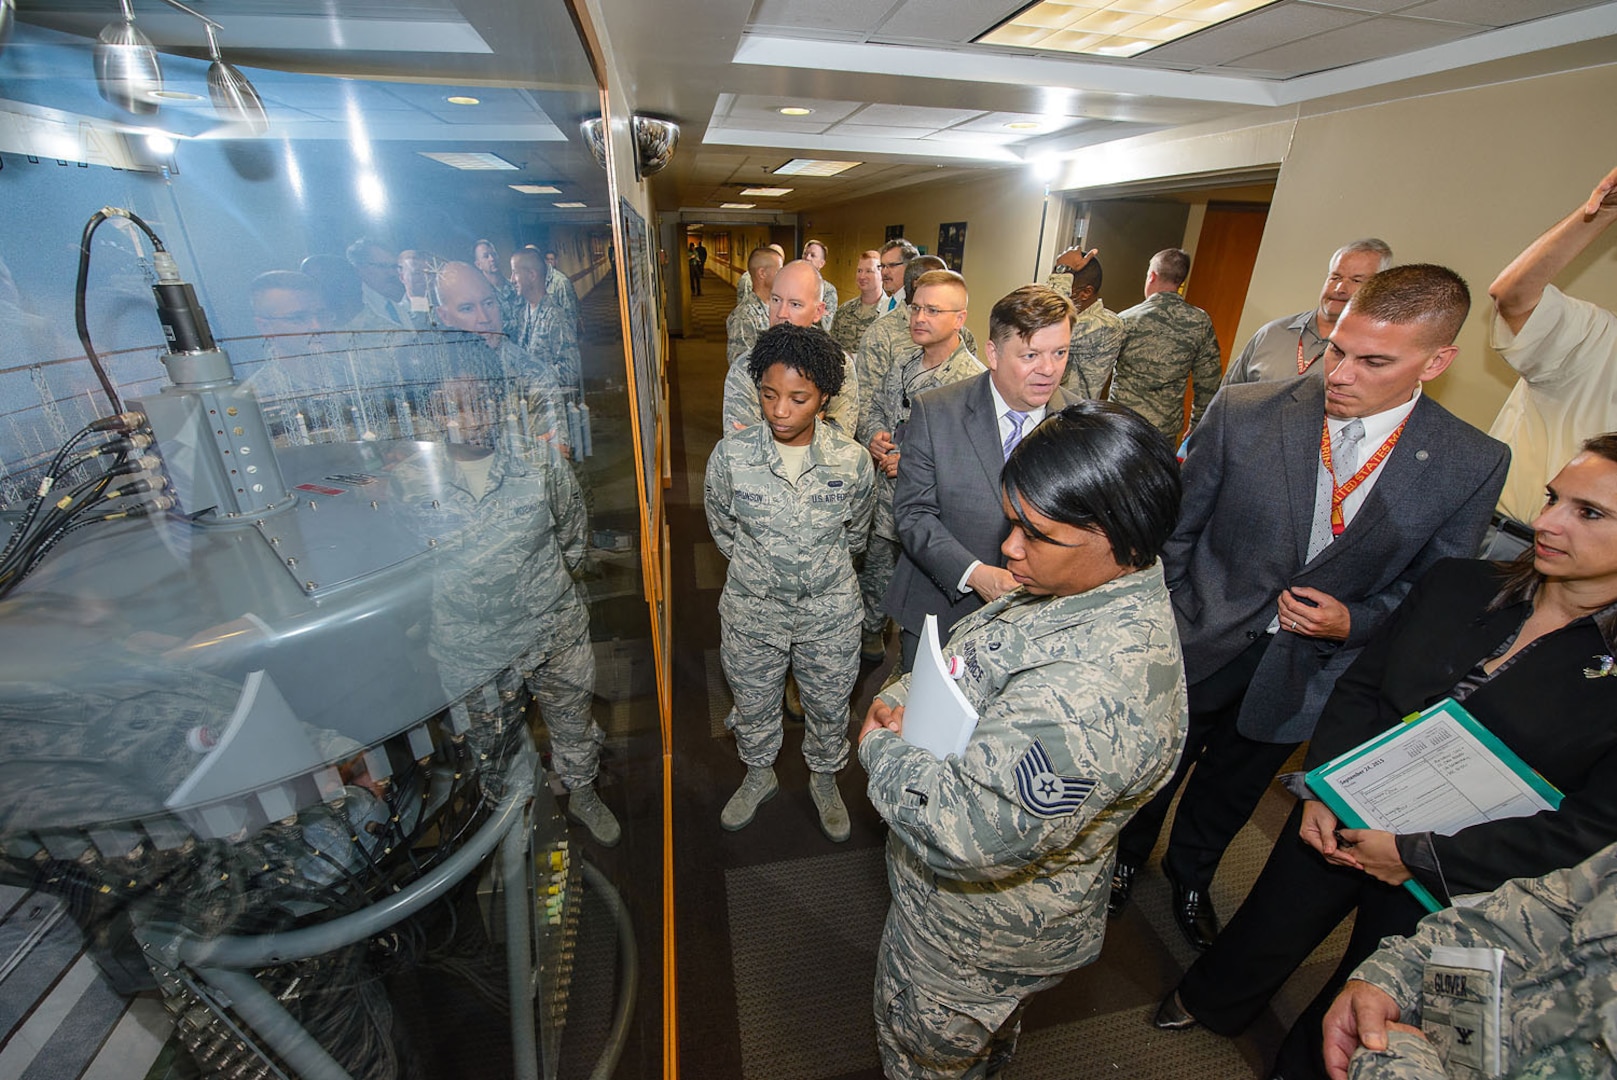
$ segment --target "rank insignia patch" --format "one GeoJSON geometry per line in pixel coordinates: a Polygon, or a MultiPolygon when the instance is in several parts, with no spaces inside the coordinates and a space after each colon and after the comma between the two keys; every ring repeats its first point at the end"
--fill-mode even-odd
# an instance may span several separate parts
{"type": "Polygon", "coordinates": [[[1023,806],[1032,813],[1042,817],[1053,817],[1074,813],[1097,785],[1097,780],[1072,777],[1063,777],[1056,774],[1050,757],[1039,741],[1035,740],[1017,763],[1014,770],[1018,795],[1023,806]]]}

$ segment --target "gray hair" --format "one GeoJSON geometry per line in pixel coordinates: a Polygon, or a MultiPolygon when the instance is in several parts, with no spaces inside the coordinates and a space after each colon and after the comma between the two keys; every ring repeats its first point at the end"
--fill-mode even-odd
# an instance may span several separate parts
{"type": "Polygon", "coordinates": [[[1388,269],[1394,261],[1394,254],[1390,246],[1379,238],[1369,237],[1352,241],[1336,250],[1331,257],[1330,265],[1334,265],[1344,256],[1360,252],[1376,254],[1379,258],[1377,272],[1388,269]]]}

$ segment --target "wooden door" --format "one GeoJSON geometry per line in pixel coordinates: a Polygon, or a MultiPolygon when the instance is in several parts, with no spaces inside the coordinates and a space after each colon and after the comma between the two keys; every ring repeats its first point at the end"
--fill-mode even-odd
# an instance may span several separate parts
{"type": "Polygon", "coordinates": [[[1227,367],[1236,344],[1235,337],[1266,221],[1269,206],[1262,204],[1209,203],[1199,235],[1191,274],[1185,290],[1186,300],[1210,313],[1219,343],[1222,364],[1227,367]]]}

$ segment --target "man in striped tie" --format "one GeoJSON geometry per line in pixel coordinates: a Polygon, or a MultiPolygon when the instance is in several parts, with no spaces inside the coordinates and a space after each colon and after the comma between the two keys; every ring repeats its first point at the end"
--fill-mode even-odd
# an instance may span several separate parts
{"type": "MultiPolygon", "coordinates": [[[[1011,449],[1049,414],[1081,399],[1060,388],[1070,342],[1073,305],[1066,296],[1046,286],[1028,285],[1014,291],[993,305],[984,357],[987,371],[907,396],[905,422],[892,433],[897,463],[894,492],[894,517],[903,551],[886,595],[885,608],[901,626],[902,664],[911,667],[927,613],[938,615],[941,639],[959,618],[1016,587],[1016,581],[1004,567],[1000,547],[1010,530],[1006,518],[992,512],[1000,506],[1000,471],[1011,449]]],[[[911,325],[922,330],[946,319],[951,327],[964,322],[965,288],[950,271],[934,271],[917,280],[911,325]]]]}

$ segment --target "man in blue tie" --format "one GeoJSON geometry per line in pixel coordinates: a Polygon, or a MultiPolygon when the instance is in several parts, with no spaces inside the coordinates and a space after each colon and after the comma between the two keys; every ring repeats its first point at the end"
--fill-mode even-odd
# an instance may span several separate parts
{"type": "MultiPolygon", "coordinates": [[[[984,357],[987,372],[905,396],[907,415],[891,434],[897,460],[893,512],[903,551],[886,596],[885,607],[901,626],[902,666],[911,667],[926,614],[937,614],[941,639],[959,618],[1016,587],[1016,579],[1002,566],[1000,548],[1010,530],[1006,518],[992,512],[1000,505],[999,484],[1002,463],[1021,438],[1050,414],[1080,400],[1059,386],[1066,366],[1074,309],[1068,297],[1045,286],[1028,285],[1014,291],[993,305],[984,357]]],[[[938,270],[918,279],[911,328],[951,318],[945,299],[957,290],[939,287],[958,275],[938,270]]],[[[895,365],[888,378],[901,377],[901,365],[895,365]]]]}

